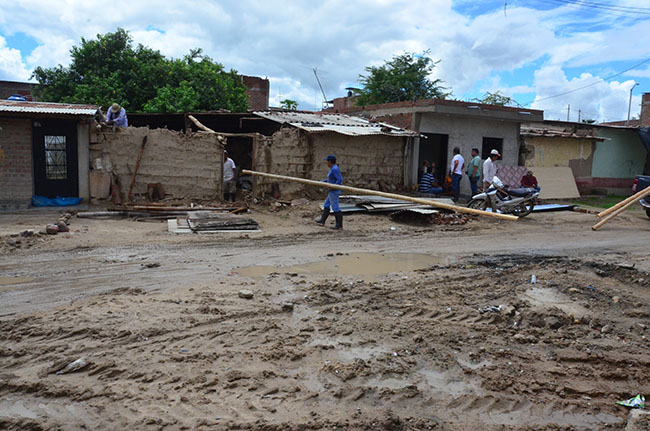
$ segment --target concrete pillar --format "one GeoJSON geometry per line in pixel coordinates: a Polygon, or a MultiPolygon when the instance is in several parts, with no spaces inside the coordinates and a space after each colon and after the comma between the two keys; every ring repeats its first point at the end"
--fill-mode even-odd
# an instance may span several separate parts
{"type": "Polygon", "coordinates": [[[89,183],[89,171],[90,161],[89,142],[90,136],[89,123],[77,123],[78,153],[78,171],[79,193],[79,197],[83,198],[85,202],[88,202],[90,198],[89,183]]]}

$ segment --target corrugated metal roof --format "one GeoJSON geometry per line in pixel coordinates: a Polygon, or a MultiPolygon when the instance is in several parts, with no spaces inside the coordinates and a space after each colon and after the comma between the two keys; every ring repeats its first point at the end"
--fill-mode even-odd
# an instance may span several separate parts
{"type": "Polygon", "coordinates": [[[92,105],[84,105],[41,102],[17,101],[0,100],[0,112],[24,113],[43,114],[59,114],[85,116],[93,116],[97,111],[99,107],[92,105]]]}
{"type": "Polygon", "coordinates": [[[362,118],[339,114],[318,113],[297,111],[258,111],[253,114],[279,123],[286,124],[296,127],[311,133],[316,133],[333,132],[351,136],[381,135],[396,136],[417,136],[419,133],[403,129],[384,123],[372,122],[362,118]]]}

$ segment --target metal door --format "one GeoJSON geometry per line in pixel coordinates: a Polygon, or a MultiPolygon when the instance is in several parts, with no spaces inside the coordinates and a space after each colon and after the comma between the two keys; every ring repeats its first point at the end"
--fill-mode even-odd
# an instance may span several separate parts
{"type": "Polygon", "coordinates": [[[57,197],[78,197],[78,163],[77,140],[77,126],[75,121],[57,120],[37,120],[32,123],[33,149],[34,185],[36,195],[52,198],[57,197]]]}

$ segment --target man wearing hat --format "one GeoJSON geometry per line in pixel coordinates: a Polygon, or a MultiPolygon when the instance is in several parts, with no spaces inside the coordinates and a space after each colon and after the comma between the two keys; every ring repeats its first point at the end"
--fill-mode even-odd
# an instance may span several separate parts
{"type": "MultiPolygon", "coordinates": [[[[324,207],[322,215],[320,219],[315,222],[321,225],[324,225],[330,213],[330,207],[335,216],[336,224],[332,229],[342,229],[342,214],[339,205],[339,195],[341,194],[341,190],[329,189],[327,198],[324,203],[324,207]]],[[[329,170],[327,179],[323,181],[332,184],[342,184],[342,177],[341,172],[337,164],[335,155],[328,155],[325,159],[327,163],[329,170]]]]}
{"type": "Polygon", "coordinates": [[[128,127],[128,122],[125,109],[115,102],[108,111],[106,115],[106,124],[124,128],[128,127]]]}
{"type": "Polygon", "coordinates": [[[492,182],[494,177],[497,173],[497,167],[494,162],[501,156],[497,149],[493,149],[488,157],[483,164],[483,177],[484,185],[485,189],[489,188],[492,182]]]}

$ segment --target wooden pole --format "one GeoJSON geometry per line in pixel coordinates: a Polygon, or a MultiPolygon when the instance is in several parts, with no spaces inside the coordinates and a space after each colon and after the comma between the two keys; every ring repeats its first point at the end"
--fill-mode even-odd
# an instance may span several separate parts
{"type": "Polygon", "coordinates": [[[188,119],[192,121],[199,129],[209,133],[217,135],[218,140],[221,145],[225,145],[225,138],[213,130],[204,125],[197,119],[193,116],[192,115],[188,115],[188,119]]]}
{"type": "Polygon", "coordinates": [[[243,170],[242,175],[251,175],[286,181],[290,181],[317,187],[334,189],[356,194],[378,196],[412,202],[424,205],[436,207],[459,212],[490,217],[507,220],[518,220],[518,216],[490,212],[433,201],[425,199],[378,191],[334,184],[280,175],[247,170],[243,170]]]}
{"type": "Polygon", "coordinates": [[[598,217],[602,218],[624,206],[631,202],[639,200],[646,196],[650,193],[650,187],[642,190],[629,197],[613,206],[599,213],[598,217]]]}
{"type": "Polygon", "coordinates": [[[135,168],[132,177],[129,187],[127,196],[126,201],[128,204],[131,200],[131,197],[133,188],[135,181],[140,165],[144,150],[147,140],[148,136],[144,136],[138,155],[135,168]]]}
{"type": "Polygon", "coordinates": [[[630,206],[636,202],[636,200],[643,198],[646,196],[650,196],[650,187],[649,187],[631,197],[639,196],[633,200],[625,199],[629,202],[625,203],[621,202],[622,205],[618,206],[618,208],[611,212],[604,218],[596,224],[597,225],[592,226],[592,230],[596,231],[605,224],[607,223],[617,216],[630,206]]]}

